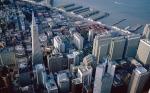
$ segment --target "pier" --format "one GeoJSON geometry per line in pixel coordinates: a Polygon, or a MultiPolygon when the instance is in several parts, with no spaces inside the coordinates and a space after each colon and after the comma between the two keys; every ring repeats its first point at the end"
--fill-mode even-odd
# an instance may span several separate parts
{"type": "Polygon", "coordinates": [[[92,12],[90,10],[82,13],[79,14],[84,17],[86,15],[92,12]]]}
{"type": "Polygon", "coordinates": [[[74,11],[75,14],[77,14],[88,11],[91,9],[88,7],[87,8],[83,8],[79,10],[74,11]]]}
{"type": "Polygon", "coordinates": [[[74,6],[76,5],[73,3],[72,4],[68,4],[59,6],[58,8],[62,8],[62,9],[74,6]]]}
{"type": "Polygon", "coordinates": [[[79,9],[83,8],[83,6],[76,6],[69,9],[66,9],[67,13],[68,12],[79,9]]]}
{"type": "Polygon", "coordinates": [[[103,14],[101,11],[101,13],[91,17],[94,21],[97,21],[106,17],[109,16],[109,13],[104,12],[103,14]]]}
{"type": "Polygon", "coordinates": [[[97,9],[96,11],[92,11],[92,12],[85,15],[83,16],[86,18],[99,13],[99,11],[97,9]]]}
{"type": "Polygon", "coordinates": [[[114,26],[121,23],[122,22],[128,19],[123,19],[121,20],[120,20],[112,25],[113,26],[114,26]]]}
{"type": "Polygon", "coordinates": [[[132,32],[136,31],[142,27],[144,25],[137,24],[133,26],[128,28],[127,30],[131,31],[132,32]]]}

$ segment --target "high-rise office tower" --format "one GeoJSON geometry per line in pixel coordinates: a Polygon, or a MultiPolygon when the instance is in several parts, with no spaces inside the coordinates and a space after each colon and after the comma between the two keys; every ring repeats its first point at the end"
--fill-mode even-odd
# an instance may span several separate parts
{"type": "Polygon", "coordinates": [[[93,41],[94,37],[94,31],[93,30],[89,30],[88,37],[88,41],[91,42],[93,41]]]}
{"type": "Polygon", "coordinates": [[[111,93],[111,89],[113,81],[113,79],[112,75],[108,74],[110,73],[105,73],[103,77],[101,82],[102,84],[101,88],[101,92],[98,93],[111,93]]]}
{"type": "Polygon", "coordinates": [[[125,41],[126,41],[124,37],[122,36],[120,37],[116,37],[112,39],[110,47],[109,55],[111,59],[111,60],[115,60],[122,59],[125,46],[125,41]]]}
{"type": "Polygon", "coordinates": [[[38,29],[38,25],[37,27],[34,14],[32,11],[32,22],[31,29],[32,43],[32,61],[33,65],[39,64],[43,62],[43,56],[42,51],[40,45],[39,38],[38,29]]]}
{"type": "Polygon", "coordinates": [[[97,66],[96,71],[94,84],[94,88],[93,93],[110,93],[111,92],[111,88],[113,83],[114,73],[115,75],[115,69],[116,67],[115,62],[109,61],[110,60],[106,58],[104,64],[101,64],[97,66]]]}
{"type": "Polygon", "coordinates": [[[108,73],[113,77],[114,77],[116,68],[116,62],[113,62],[109,61],[108,64],[107,73],[108,73]]]}
{"type": "Polygon", "coordinates": [[[68,64],[67,65],[67,61],[64,57],[63,59],[63,55],[61,54],[55,54],[57,55],[53,55],[47,56],[48,63],[48,67],[50,72],[56,72],[61,70],[66,69],[68,64]]]}
{"type": "Polygon", "coordinates": [[[73,34],[73,41],[76,47],[80,50],[82,50],[83,49],[84,39],[80,34],[76,32],[76,33],[73,34]]]}
{"type": "Polygon", "coordinates": [[[95,80],[94,82],[94,86],[93,93],[101,93],[102,80],[103,74],[105,71],[104,66],[102,65],[98,65],[96,69],[95,80]]]}
{"type": "Polygon", "coordinates": [[[146,26],[144,28],[143,34],[144,38],[148,39],[149,41],[150,39],[150,24],[146,24],[146,26]]]}
{"type": "Polygon", "coordinates": [[[99,35],[95,36],[93,44],[93,48],[92,53],[96,58],[97,64],[100,62],[102,62],[103,58],[107,56],[108,55],[109,45],[111,41],[111,39],[110,35],[99,35]]]}
{"type": "Polygon", "coordinates": [[[45,81],[44,80],[45,80],[46,77],[43,77],[46,76],[44,75],[45,67],[42,64],[37,64],[37,65],[35,65],[36,77],[37,78],[37,83],[38,85],[43,85],[43,84],[45,81]],[[44,76],[43,76],[44,75],[44,76]],[[43,81],[44,81],[44,82],[43,81]]]}
{"type": "Polygon", "coordinates": [[[128,88],[128,92],[126,93],[142,93],[142,92],[144,85],[149,78],[150,74],[149,76],[150,73],[150,72],[149,72],[143,67],[137,67],[133,72],[131,78],[128,88]]]}
{"type": "Polygon", "coordinates": [[[74,54],[67,54],[67,59],[68,65],[68,69],[70,69],[72,63],[73,65],[74,63],[74,58],[75,60],[74,54]]]}
{"type": "Polygon", "coordinates": [[[140,61],[144,64],[150,64],[150,41],[145,39],[141,40],[140,41],[139,46],[137,52],[136,59],[140,61]]]}
{"type": "Polygon", "coordinates": [[[71,69],[70,67],[72,66],[76,66],[80,65],[80,59],[79,55],[80,57],[80,52],[76,51],[72,51],[74,52],[72,54],[68,54],[67,56],[68,62],[68,68],[71,69]]]}
{"type": "Polygon", "coordinates": [[[65,45],[61,37],[59,36],[55,36],[54,39],[54,47],[58,49],[60,53],[61,52],[65,52],[65,45]]]}
{"type": "Polygon", "coordinates": [[[79,66],[78,71],[78,78],[80,78],[83,84],[83,85],[88,86],[92,85],[91,84],[92,74],[92,70],[93,70],[91,66],[81,66],[83,65],[79,66]]]}
{"type": "Polygon", "coordinates": [[[126,37],[126,41],[124,54],[124,58],[135,57],[136,55],[136,54],[140,40],[140,37],[142,36],[135,34],[134,35],[130,35],[126,37]]]}
{"type": "Polygon", "coordinates": [[[80,52],[76,51],[73,52],[74,58],[74,64],[75,66],[80,65],[80,61],[79,58],[80,52]]]}
{"type": "Polygon", "coordinates": [[[63,72],[64,73],[58,73],[57,76],[57,82],[60,92],[61,93],[69,93],[70,83],[69,77],[68,77],[67,73],[63,72]]]}

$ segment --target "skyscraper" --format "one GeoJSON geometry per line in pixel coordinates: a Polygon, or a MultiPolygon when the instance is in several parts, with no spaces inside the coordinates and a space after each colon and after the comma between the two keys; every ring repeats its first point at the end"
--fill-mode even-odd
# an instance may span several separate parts
{"type": "Polygon", "coordinates": [[[91,66],[81,66],[83,65],[79,66],[78,71],[78,78],[80,78],[83,84],[83,85],[90,86],[91,84],[92,74],[92,70],[93,70],[91,66]]]}
{"type": "Polygon", "coordinates": [[[126,43],[125,47],[124,56],[126,58],[131,57],[135,57],[136,55],[136,54],[140,40],[140,37],[142,36],[135,34],[137,35],[130,35],[126,37],[126,43]]]}
{"type": "Polygon", "coordinates": [[[68,64],[67,63],[67,59],[62,56],[64,55],[60,54],[54,54],[56,55],[51,55],[47,56],[48,66],[50,72],[56,72],[61,70],[66,69],[68,64]]]}
{"type": "Polygon", "coordinates": [[[149,76],[150,73],[143,67],[137,67],[133,72],[131,78],[128,89],[128,93],[142,93],[142,92],[144,85],[149,77],[150,75],[149,76]]]}
{"type": "Polygon", "coordinates": [[[143,64],[150,64],[150,41],[143,39],[144,40],[140,40],[139,46],[137,51],[137,55],[136,56],[137,60],[141,61],[143,64]]]}
{"type": "Polygon", "coordinates": [[[35,64],[36,76],[37,80],[37,84],[42,85],[43,85],[43,84],[45,81],[45,74],[44,76],[45,67],[41,64],[37,64],[36,66],[35,64]],[[43,83],[43,81],[44,81],[44,82],[43,83]]]}
{"type": "Polygon", "coordinates": [[[106,57],[108,54],[109,46],[111,39],[112,38],[108,35],[98,35],[96,36],[95,36],[93,44],[93,48],[92,53],[96,58],[97,64],[103,60],[103,57],[106,57]]]}
{"type": "Polygon", "coordinates": [[[122,59],[125,46],[125,41],[126,41],[124,37],[122,36],[120,37],[116,37],[112,39],[110,47],[109,55],[111,59],[111,60],[115,60],[122,59]]]}
{"type": "Polygon", "coordinates": [[[82,50],[83,49],[84,39],[79,33],[74,33],[73,36],[73,41],[76,47],[80,50],[82,50]]]}
{"type": "Polygon", "coordinates": [[[89,30],[88,37],[88,41],[91,42],[93,41],[94,37],[94,31],[93,30],[89,30]]]}
{"type": "Polygon", "coordinates": [[[94,84],[94,88],[93,93],[110,93],[111,92],[111,88],[113,83],[114,73],[115,75],[115,69],[116,67],[115,62],[108,61],[110,60],[106,58],[104,64],[101,64],[97,66],[96,71],[94,84]],[[106,66],[107,65],[109,66],[106,66]]]}
{"type": "Polygon", "coordinates": [[[65,52],[65,45],[61,37],[59,36],[55,36],[54,39],[54,47],[58,49],[60,53],[61,52],[65,52]]]}
{"type": "Polygon", "coordinates": [[[146,27],[145,25],[143,34],[144,38],[148,39],[149,41],[150,39],[150,24],[146,24],[146,27]]]}
{"type": "Polygon", "coordinates": [[[102,81],[101,81],[103,76],[104,70],[105,72],[104,66],[100,65],[98,65],[96,69],[95,79],[94,84],[94,86],[93,93],[101,93],[101,91],[102,81]]]}
{"type": "Polygon", "coordinates": [[[60,93],[69,93],[70,83],[69,77],[68,77],[67,73],[63,72],[61,72],[57,74],[57,82],[59,89],[60,93]]]}
{"type": "Polygon", "coordinates": [[[43,56],[42,51],[40,46],[39,37],[38,30],[38,26],[36,24],[34,13],[33,11],[32,14],[32,22],[31,29],[32,43],[32,61],[33,65],[39,64],[43,62],[43,56]]]}

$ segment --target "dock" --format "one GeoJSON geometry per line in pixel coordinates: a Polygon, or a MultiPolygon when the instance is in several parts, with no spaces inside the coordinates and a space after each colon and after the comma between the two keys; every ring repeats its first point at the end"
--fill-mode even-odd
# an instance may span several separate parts
{"type": "Polygon", "coordinates": [[[76,6],[69,9],[66,9],[67,13],[68,12],[79,9],[83,8],[83,6],[76,6]]]}
{"type": "Polygon", "coordinates": [[[101,11],[101,13],[94,16],[91,16],[91,20],[92,19],[95,21],[97,21],[106,17],[109,16],[109,13],[104,12],[103,14],[101,11]]]}
{"type": "Polygon", "coordinates": [[[58,8],[66,8],[71,7],[76,5],[73,3],[72,4],[68,4],[59,6],[58,8]]]}
{"type": "Polygon", "coordinates": [[[136,31],[142,27],[144,25],[137,24],[136,25],[128,28],[127,30],[131,31],[132,32],[136,31]]]}
{"type": "Polygon", "coordinates": [[[117,22],[111,25],[114,26],[121,23],[122,22],[128,19],[122,19],[117,22]]]}
{"type": "Polygon", "coordinates": [[[88,6],[87,8],[83,8],[79,10],[74,11],[75,14],[79,14],[90,10],[90,8],[88,6]]]}
{"type": "Polygon", "coordinates": [[[90,10],[82,13],[79,14],[84,17],[86,15],[92,12],[90,10]]]}
{"type": "Polygon", "coordinates": [[[74,12],[79,12],[83,10],[89,9],[89,7],[85,7],[87,8],[83,8],[71,11],[73,12],[76,13],[74,12]]]}
{"type": "Polygon", "coordinates": [[[99,11],[97,10],[93,11],[90,13],[83,16],[86,18],[99,13],[99,11]]]}

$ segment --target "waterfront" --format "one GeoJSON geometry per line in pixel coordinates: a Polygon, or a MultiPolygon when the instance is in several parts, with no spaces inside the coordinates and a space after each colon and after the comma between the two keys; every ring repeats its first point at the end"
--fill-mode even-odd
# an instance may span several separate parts
{"type": "Polygon", "coordinates": [[[119,27],[124,28],[128,26],[133,26],[137,24],[145,25],[145,24],[150,22],[150,9],[149,4],[150,6],[150,1],[148,0],[131,0],[133,1],[129,0],[55,0],[55,1],[54,5],[57,6],[69,3],[73,3],[77,4],[82,5],[85,7],[90,6],[92,8],[102,11],[109,12],[110,14],[110,16],[101,20],[100,21],[106,24],[110,25],[119,20],[122,19],[126,18],[127,20],[118,25],[119,27]]]}

